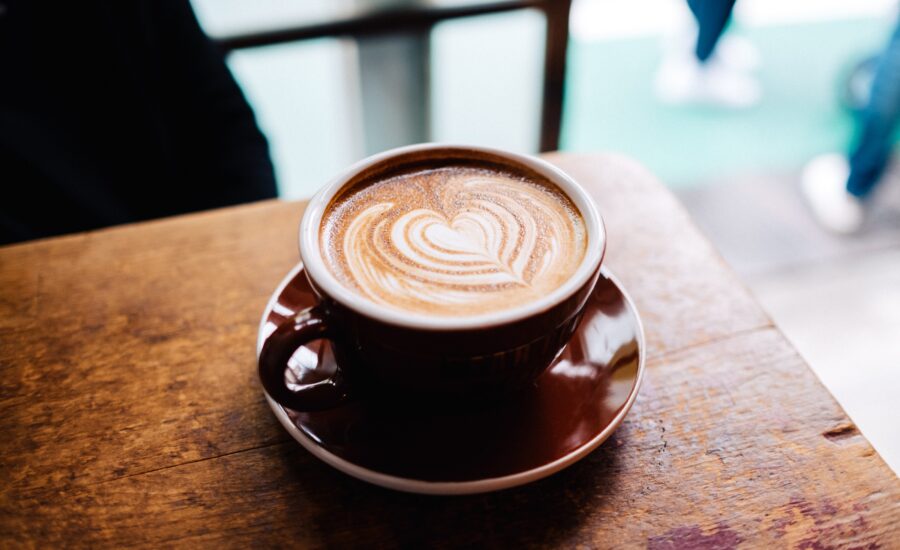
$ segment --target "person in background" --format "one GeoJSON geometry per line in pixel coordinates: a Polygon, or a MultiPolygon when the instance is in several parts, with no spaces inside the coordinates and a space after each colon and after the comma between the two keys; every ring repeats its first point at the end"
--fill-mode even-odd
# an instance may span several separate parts
{"type": "Polygon", "coordinates": [[[676,104],[701,104],[732,108],[747,108],[757,104],[761,96],[760,86],[750,72],[759,66],[759,54],[751,44],[738,37],[723,35],[730,20],[735,0],[686,0],[697,26],[680,34],[667,41],[662,62],[656,76],[655,84],[657,96],[665,103],[676,104]]]}
{"type": "Polygon", "coordinates": [[[4,0],[0,8],[0,244],[37,238],[274,197],[277,189],[266,140],[256,125],[252,111],[213,43],[203,34],[187,0],[89,0],[78,2],[48,2],[41,0],[4,0]]]}
{"type": "Polygon", "coordinates": [[[894,133],[900,114],[900,24],[899,22],[877,62],[869,96],[858,119],[855,143],[848,157],[835,153],[823,155],[814,159],[805,167],[801,176],[801,189],[814,215],[823,227],[837,233],[846,234],[858,231],[863,224],[865,215],[864,203],[879,182],[890,159],[894,133]]]}

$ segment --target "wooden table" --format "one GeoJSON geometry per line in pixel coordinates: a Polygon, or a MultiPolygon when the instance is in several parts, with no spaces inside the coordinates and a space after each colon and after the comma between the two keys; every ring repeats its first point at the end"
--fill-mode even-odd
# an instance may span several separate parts
{"type": "Polygon", "coordinates": [[[274,201],[0,248],[0,546],[39,546],[59,544],[246,547],[250,541],[311,547],[360,545],[449,546],[484,544],[504,548],[524,545],[655,548],[761,546],[808,548],[900,546],[900,483],[784,337],[696,229],[677,201],[647,172],[628,159],[607,155],[550,155],[553,160],[594,192],[609,228],[608,264],[631,291],[646,324],[649,358],[647,375],[635,406],[614,436],[595,452],[568,470],[529,486],[481,496],[445,498],[395,493],[352,479],[315,460],[282,430],[266,404],[255,372],[254,347],[258,320],[271,290],[298,259],[294,235],[304,204],[274,201]]]}

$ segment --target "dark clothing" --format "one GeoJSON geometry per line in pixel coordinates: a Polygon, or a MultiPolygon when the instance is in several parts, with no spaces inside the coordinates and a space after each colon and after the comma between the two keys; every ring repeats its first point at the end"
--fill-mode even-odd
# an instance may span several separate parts
{"type": "Polygon", "coordinates": [[[698,36],[695,53],[699,61],[704,62],[711,56],[719,39],[723,33],[731,15],[735,0],[687,0],[688,4],[698,23],[698,36]]]}
{"type": "Polygon", "coordinates": [[[893,138],[900,116],[900,22],[898,22],[885,49],[878,59],[868,102],[861,112],[855,146],[850,156],[850,173],[846,187],[848,192],[860,198],[868,196],[875,187],[889,161],[894,143],[893,138]]]}
{"type": "Polygon", "coordinates": [[[253,114],[216,48],[201,31],[187,0],[91,0],[75,2],[46,2],[42,0],[4,0],[5,11],[0,16],[0,244],[273,197],[276,189],[267,143],[255,123],[253,114]]]}

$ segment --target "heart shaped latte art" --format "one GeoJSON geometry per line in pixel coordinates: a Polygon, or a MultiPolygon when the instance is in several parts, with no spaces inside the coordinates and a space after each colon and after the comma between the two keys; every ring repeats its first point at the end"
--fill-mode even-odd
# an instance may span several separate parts
{"type": "Polygon", "coordinates": [[[323,225],[322,247],[332,271],[344,282],[374,302],[413,311],[445,315],[462,315],[509,308],[545,295],[571,276],[583,258],[586,242],[584,223],[571,201],[555,188],[483,170],[452,168],[409,174],[370,185],[333,206],[323,225]]]}

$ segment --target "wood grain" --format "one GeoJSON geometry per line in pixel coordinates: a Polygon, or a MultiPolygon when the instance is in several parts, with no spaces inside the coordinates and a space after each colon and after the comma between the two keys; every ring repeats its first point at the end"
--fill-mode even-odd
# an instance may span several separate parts
{"type": "Polygon", "coordinates": [[[647,546],[653,548],[762,546],[793,547],[899,547],[900,483],[696,229],[677,201],[637,164],[616,155],[555,155],[549,157],[593,191],[611,235],[607,262],[631,291],[645,321],[651,357],[644,387],[632,412],[612,439],[575,467],[530,486],[483,496],[443,499],[393,493],[352,479],[315,460],[282,431],[265,404],[255,375],[254,346],[258,318],[272,289],[296,261],[296,230],[303,204],[268,202],[20,245],[0,249],[0,479],[0,546],[78,545],[215,546],[244,547],[250,542],[317,547],[361,545],[402,546],[647,546]]]}
{"type": "Polygon", "coordinates": [[[635,300],[644,320],[651,356],[723,337],[738,332],[771,325],[771,321],[710,244],[697,230],[685,209],[672,194],[663,189],[654,176],[636,162],[620,155],[577,155],[556,153],[546,156],[592,192],[607,226],[608,246],[605,262],[622,280],[635,300]]]}

